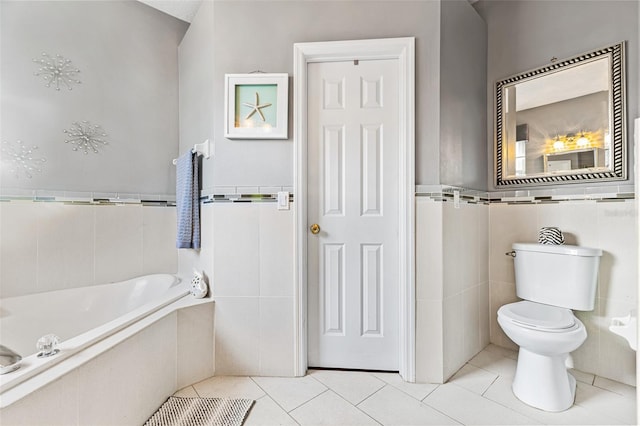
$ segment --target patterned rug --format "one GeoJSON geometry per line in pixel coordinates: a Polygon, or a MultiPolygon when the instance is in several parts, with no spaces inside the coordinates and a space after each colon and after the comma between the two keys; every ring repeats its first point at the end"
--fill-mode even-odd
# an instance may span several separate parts
{"type": "Polygon", "coordinates": [[[254,401],[249,399],[205,398],[197,398],[175,397],[171,396],[147,421],[144,426],[238,426],[242,425],[245,418],[254,401]]]}

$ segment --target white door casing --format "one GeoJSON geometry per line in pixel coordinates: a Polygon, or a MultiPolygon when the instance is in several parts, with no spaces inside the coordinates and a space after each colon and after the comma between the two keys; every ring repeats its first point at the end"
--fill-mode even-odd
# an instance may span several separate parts
{"type": "Polygon", "coordinates": [[[322,231],[308,238],[307,284],[308,294],[308,362],[311,367],[362,369],[397,371],[399,367],[398,240],[398,130],[397,59],[309,63],[307,67],[308,96],[307,137],[308,160],[307,167],[307,224],[317,223],[322,231]]]}
{"type": "Polygon", "coordinates": [[[399,350],[399,371],[404,380],[411,382],[415,381],[415,331],[414,212],[415,157],[414,138],[414,93],[415,89],[414,60],[415,43],[414,38],[398,38],[394,39],[363,40],[336,42],[302,43],[294,44],[294,186],[295,200],[293,204],[295,221],[294,306],[295,375],[302,376],[307,372],[307,244],[309,236],[307,218],[307,64],[317,62],[396,59],[398,71],[398,138],[397,145],[399,177],[397,185],[398,203],[398,230],[399,350]]]}

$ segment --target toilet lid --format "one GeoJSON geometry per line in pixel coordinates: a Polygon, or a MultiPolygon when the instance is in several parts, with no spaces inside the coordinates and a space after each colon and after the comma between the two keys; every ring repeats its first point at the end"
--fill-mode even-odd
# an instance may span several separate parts
{"type": "Polygon", "coordinates": [[[575,324],[575,318],[571,310],[564,308],[526,301],[522,301],[502,306],[497,313],[514,322],[530,327],[547,330],[561,330],[573,327],[575,324]]]}

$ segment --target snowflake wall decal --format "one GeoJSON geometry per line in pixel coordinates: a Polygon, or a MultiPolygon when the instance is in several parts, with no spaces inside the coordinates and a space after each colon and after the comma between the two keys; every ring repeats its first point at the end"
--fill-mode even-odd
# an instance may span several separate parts
{"type": "Polygon", "coordinates": [[[72,150],[75,151],[82,150],[85,155],[91,150],[95,153],[99,153],[98,149],[109,143],[106,139],[107,134],[103,130],[101,126],[97,124],[94,125],[87,121],[73,122],[71,128],[63,131],[71,138],[64,141],[65,143],[69,143],[73,145],[72,150]]]}
{"type": "Polygon", "coordinates": [[[34,173],[41,173],[41,166],[46,162],[46,158],[38,158],[34,157],[35,151],[39,148],[36,146],[27,147],[22,141],[18,140],[15,144],[11,144],[7,142],[3,142],[2,147],[2,161],[8,164],[10,168],[10,172],[13,173],[16,178],[20,178],[23,174],[26,178],[32,179],[34,173]]]}
{"type": "Polygon", "coordinates": [[[61,85],[65,85],[70,90],[72,90],[72,84],[79,84],[82,82],[76,78],[80,70],[74,67],[69,59],[66,59],[60,55],[53,57],[46,53],[42,53],[42,57],[39,59],[33,59],[33,61],[41,66],[34,75],[43,77],[46,82],[46,87],[54,86],[56,90],[60,91],[61,85]]]}

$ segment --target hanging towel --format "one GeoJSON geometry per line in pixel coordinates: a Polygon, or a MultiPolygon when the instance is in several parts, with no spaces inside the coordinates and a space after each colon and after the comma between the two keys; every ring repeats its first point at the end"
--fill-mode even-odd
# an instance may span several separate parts
{"type": "Polygon", "coordinates": [[[176,193],[177,225],[177,233],[176,248],[191,248],[196,249],[200,248],[200,229],[199,200],[198,159],[196,153],[188,152],[178,158],[177,162],[176,193]]]}

